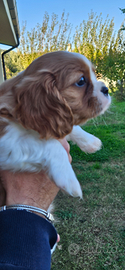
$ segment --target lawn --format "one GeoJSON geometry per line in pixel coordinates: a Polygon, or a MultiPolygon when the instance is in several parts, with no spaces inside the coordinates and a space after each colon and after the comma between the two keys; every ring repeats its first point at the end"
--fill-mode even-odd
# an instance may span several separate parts
{"type": "Polygon", "coordinates": [[[55,201],[55,216],[56,220],[55,227],[60,235],[61,239],[52,258],[52,270],[74,270],[78,269],[87,270],[106,270],[110,269],[123,270],[125,269],[125,176],[124,178],[125,165],[125,102],[118,103],[114,99],[110,108],[106,114],[88,122],[84,127],[85,130],[100,138],[102,140],[103,146],[101,150],[94,154],[85,154],[75,145],[71,144],[71,153],[73,160],[72,165],[80,183],[83,191],[83,201],[77,198],[73,198],[65,194],[60,191],[55,201]]]}

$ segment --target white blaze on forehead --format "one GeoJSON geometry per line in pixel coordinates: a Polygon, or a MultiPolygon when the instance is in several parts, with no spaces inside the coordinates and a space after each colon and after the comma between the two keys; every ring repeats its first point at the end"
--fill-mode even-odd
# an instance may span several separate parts
{"type": "Polygon", "coordinates": [[[86,57],[82,55],[83,61],[89,66],[90,72],[90,76],[93,83],[97,81],[96,76],[93,70],[92,69],[92,64],[86,57]]]}
{"type": "Polygon", "coordinates": [[[93,70],[92,69],[92,64],[85,56],[78,53],[72,53],[74,54],[80,59],[84,61],[87,66],[89,67],[91,80],[94,84],[97,80],[96,77],[96,76],[93,70]]]}

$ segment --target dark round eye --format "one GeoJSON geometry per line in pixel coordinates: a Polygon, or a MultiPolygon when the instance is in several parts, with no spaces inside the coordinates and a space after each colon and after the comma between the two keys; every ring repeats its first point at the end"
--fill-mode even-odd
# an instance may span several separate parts
{"type": "Polygon", "coordinates": [[[76,86],[81,87],[86,83],[84,76],[82,76],[79,81],[75,83],[76,86]]]}

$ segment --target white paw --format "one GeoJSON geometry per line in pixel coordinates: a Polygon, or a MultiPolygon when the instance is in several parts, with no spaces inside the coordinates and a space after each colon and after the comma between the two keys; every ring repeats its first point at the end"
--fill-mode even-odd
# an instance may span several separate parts
{"type": "Polygon", "coordinates": [[[61,144],[58,141],[58,147],[55,147],[54,150],[53,158],[50,159],[49,167],[49,171],[48,172],[50,177],[55,183],[58,187],[66,192],[72,196],[82,198],[82,191],[79,183],[74,172],[70,163],[69,162],[68,156],[67,153],[61,144]]]}
{"type": "Polygon", "coordinates": [[[80,148],[83,151],[87,153],[93,153],[101,149],[102,145],[102,142],[98,138],[87,132],[82,129],[81,127],[77,126],[73,126],[72,132],[67,136],[66,135],[67,140],[71,140],[77,144],[80,148]]]}
{"type": "Polygon", "coordinates": [[[99,150],[101,149],[102,145],[102,144],[101,140],[94,136],[90,134],[89,135],[89,140],[85,142],[84,140],[82,143],[82,139],[80,142],[79,140],[79,146],[81,150],[87,153],[94,153],[99,150]]]}
{"type": "Polygon", "coordinates": [[[69,194],[74,197],[78,197],[82,198],[82,191],[79,183],[76,177],[71,165],[70,164],[68,160],[65,160],[65,164],[60,164],[60,167],[57,169],[53,171],[53,175],[52,176],[54,181],[59,188],[63,190],[69,194]]]}

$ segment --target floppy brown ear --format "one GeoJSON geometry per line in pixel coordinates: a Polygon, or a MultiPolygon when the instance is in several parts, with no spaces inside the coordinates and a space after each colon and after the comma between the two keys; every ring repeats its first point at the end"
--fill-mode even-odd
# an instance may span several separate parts
{"type": "Polygon", "coordinates": [[[61,95],[58,90],[56,86],[54,77],[51,73],[47,72],[43,72],[43,73],[36,75],[32,77],[30,76],[24,77],[22,81],[17,85],[15,90],[16,100],[16,108],[15,112],[16,118],[26,129],[32,129],[41,134],[41,138],[47,138],[51,137],[58,138],[62,138],[71,132],[73,125],[73,117],[71,109],[66,101],[61,95]]]}

